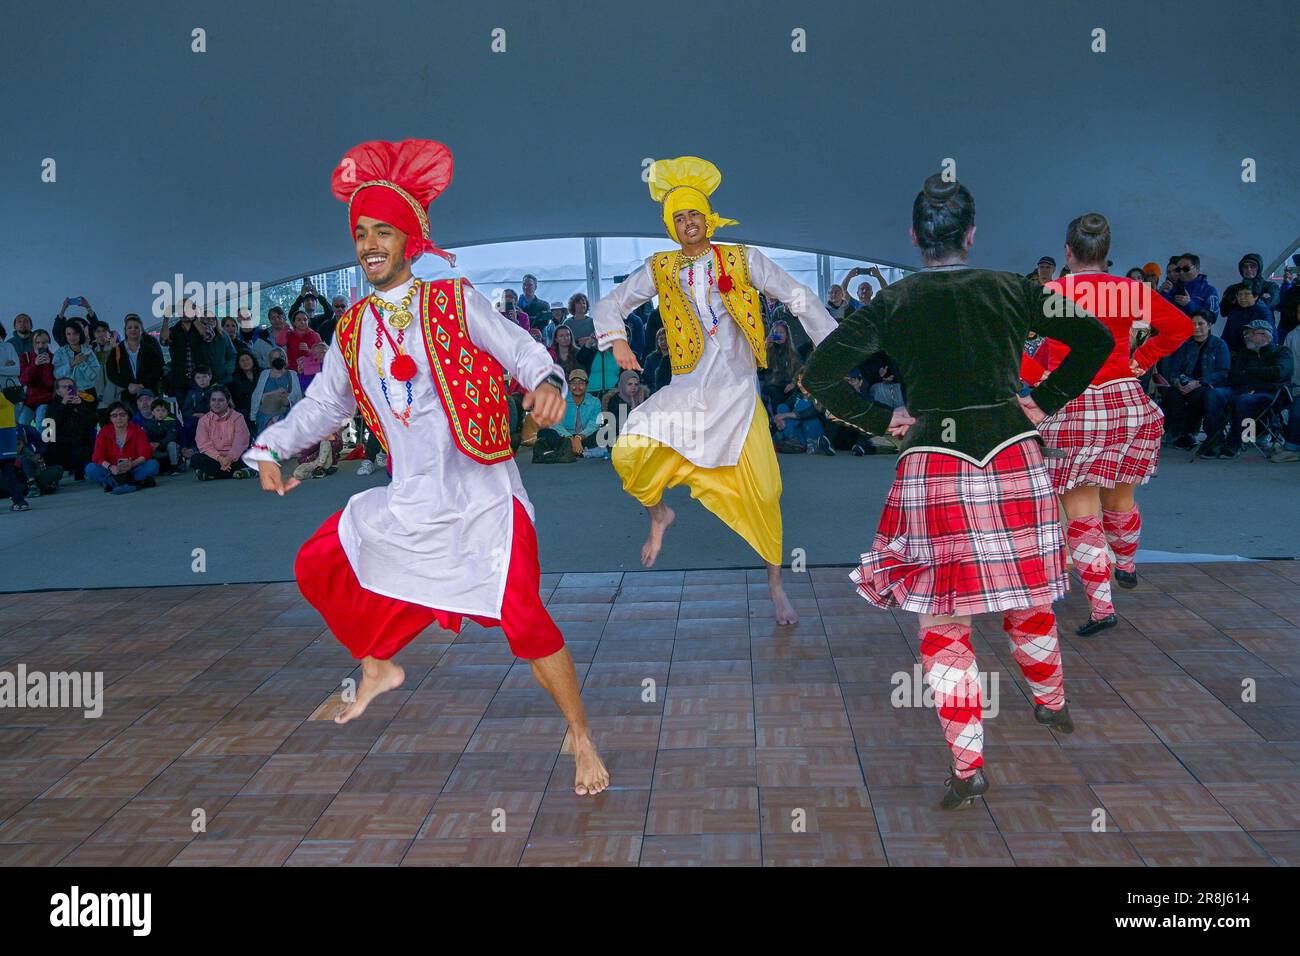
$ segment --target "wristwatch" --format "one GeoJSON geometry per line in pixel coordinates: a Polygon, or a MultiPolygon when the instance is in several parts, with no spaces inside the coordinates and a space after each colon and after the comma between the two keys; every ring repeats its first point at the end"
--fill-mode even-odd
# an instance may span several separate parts
{"type": "Polygon", "coordinates": [[[559,374],[551,373],[541,384],[548,384],[553,385],[563,396],[565,384],[565,381],[559,374]]]}

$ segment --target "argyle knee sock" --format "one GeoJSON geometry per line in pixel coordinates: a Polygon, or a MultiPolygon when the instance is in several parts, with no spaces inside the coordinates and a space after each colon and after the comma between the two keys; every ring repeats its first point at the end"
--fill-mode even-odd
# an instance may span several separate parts
{"type": "Polygon", "coordinates": [[[1095,620],[1107,617],[1115,611],[1111,602],[1110,563],[1101,521],[1097,516],[1090,515],[1070,520],[1066,528],[1066,540],[1073,563],[1080,576],[1091,607],[1091,618],[1095,620]]]}
{"type": "Polygon", "coordinates": [[[1030,609],[1006,611],[1003,617],[1003,627],[1009,637],[1013,658],[1030,686],[1035,703],[1044,705],[1052,710],[1059,710],[1064,704],[1063,674],[1055,616],[1050,604],[1030,609]]]}
{"type": "Polygon", "coordinates": [[[976,659],[970,643],[970,626],[958,624],[942,624],[920,628],[922,669],[928,686],[932,689],[941,726],[952,755],[954,772],[959,779],[969,778],[983,765],[982,753],[983,741],[982,708],[976,659]]]}
{"type": "Polygon", "coordinates": [[[1102,523],[1106,538],[1115,556],[1115,565],[1120,571],[1135,572],[1135,558],[1138,548],[1141,529],[1141,516],[1136,502],[1130,511],[1112,511],[1102,509],[1102,523]]]}

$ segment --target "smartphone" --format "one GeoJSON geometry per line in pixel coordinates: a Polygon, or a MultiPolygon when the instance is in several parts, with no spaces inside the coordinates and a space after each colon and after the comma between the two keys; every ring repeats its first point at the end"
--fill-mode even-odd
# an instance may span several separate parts
{"type": "Polygon", "coordinates": [[[126,458],[120,458],[117,462],[117,467],[120,469],[125,469],[130,463],[130,459],[126,458]]]}
{"type": "Polygon", "coordinates": [[[85,303],[85,299],[81,295],[76,297],[72,297],[68,300],[70,305],[80,306],[84,307],[85,303]]]}

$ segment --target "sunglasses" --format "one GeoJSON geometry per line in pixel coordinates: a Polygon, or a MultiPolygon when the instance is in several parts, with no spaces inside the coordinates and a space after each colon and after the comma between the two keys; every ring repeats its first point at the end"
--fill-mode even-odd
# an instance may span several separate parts
{"type": "Polygon", "coordinates": [[[1171,271],[1182,273],[1188,273],[1193,271],[1193,267],[1189,266],[1180,266],[1175,268],[1171,271]]]}

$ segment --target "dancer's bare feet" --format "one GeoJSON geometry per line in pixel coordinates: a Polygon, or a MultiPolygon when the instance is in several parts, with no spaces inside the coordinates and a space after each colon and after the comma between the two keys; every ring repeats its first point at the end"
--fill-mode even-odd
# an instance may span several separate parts
{"type": "Polygon", "coordinates": [[[575,794],[580,795],[596,795],[608,787],[610,778],[606,768],[589,736],[578,737],[574,734],[571,738],[576,767],[575,782],[575,794]]]}
{"type": "Polygon", "coordinates": [[[355,700],[341,713],[334,718],[337,724],[344,724],[362,715],[373,700],[381,694],[401,686],[405,678],[404,670],[390,660],[382,660],[374,658],[364,658],[362,664],[363,675],[355,700]]]}
{"type": "Polygon", "coordinates": [[[781,568],[777,565],[768,565],[768,585],[770,598],[773,604],[774,618],[778,625],[793,625],[798,623],[799,619],[797,612],[785,592],[781,576],[781,568]]]}
{"type": "Polygon", "coordinates": [[[651,524],[649,533],[641,553],[642,566],[649,567],[653,566],[661,549],[665,532],[675,520],[675,512],[662,502],[648,509],[651,524]]]}

